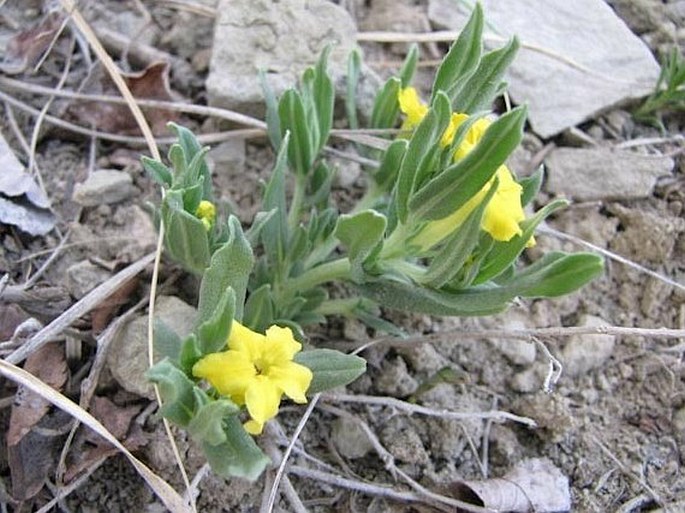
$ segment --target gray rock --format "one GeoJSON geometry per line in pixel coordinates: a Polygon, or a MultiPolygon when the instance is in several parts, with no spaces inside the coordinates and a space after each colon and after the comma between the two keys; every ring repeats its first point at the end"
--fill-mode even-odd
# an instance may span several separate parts
{"type": "Polygon", "coordinates": [[[258,70],[263,69],[267,74],[267,78],[276,95],[295,85],[304,69],[316,62],[322,49],[329,43],[334,44],[329,61],[329,70],[335,81],[345,73],[348,54],[356,45],[356,29],[353,20],[343,8],[325,0],[283,0],[278,2],[267,0],[222,0],[217,4],[218,16],[215,28],[214,46],[206,85],[210,104],[237,110],[261,117],[264,111],[262,90],[258,80],[258,70]]]}
{"type": "Polygon", "coordinates": [[[67,269],[67,288],[72,296],[77,299],[80,299],[93,289],[108,279],[112,275],[109,271],[86,260],[73,265],[67,269]]]}
{"type": "Polygon", "coordinates": [[[352,419],[344,417],[339,417],[333,422],[331,437],[334,444],[339,453],[344,457],[350,459],[355,459],[363,457],[373,449],[373,446],[367,435],[359,424],[352,419]]]}
{"type": "MultiPolygon", "coordinates": [[[[517,34],[523,46],[509,72],[507,79],[510,85],[510,93],[515,102],[528,104],[530,122],[535,132],[545,139],[592,117],[596,114],[628,99],[644,96],[653,90],[660,68],[647,46],[635,36],[604,0],[553,0],[542,2],[535,0],[483,0],[486,19],[486,34],[499,45],[503,39],[517,34]]],[[[429,17],[436,26],[458,30],[462,28],[470,11],[470,3],[451,0],[429,0],[429,17]]]]}
{"type": "MultiPolygon", "coordinates": [[[[493,339],[491,343],[512,363],[518,365],[530,365],[535,361],[536,355],[536,347],[532,342],[524,340],[502,338],[504,339],[493,339]]],[[[526,321],[527,317],[523,314],[515,312],[509,312],[501,317],[500,329],[505,332],[511,330],[522,330],[530,327],[526,321]]]]}
{"type": "Polygon", "coordinates": [[[76,185],[74,189],[73,200],[82,206],[87,207],[97,206],[103,204],[113,204],[127,199],[133,195],[133,188],[131,176],[127,173],[122,171],[102,169],[94,171],[85,181],[76,185]]]}
{"type": "MultiPolygon", "coordinates": [[[[141,315],[124,326],[113,341],[107,359],[107,365],[113,377],[125,390],[150,399],[154,399],[154,390],[143,374],[148,370],[147,344],[147,315],[141,315]]],[[[160,296],[157,300],[155,315],[182,337],[189,333],[195,320],[196,309],[177,298],[172,296],[160,296]]]]}
{"type": "Polygon", "coordinates": [[[551,153],[547,160],[547,179],[546,188],[549,192],[583,201],[642,198],[650,196],[658,178],[672,173],[674,162],[671,157],[652,155],[640,155],[633,152],[596,148],[591,149],[569,148],[558,148],[551,153]]]}
{"type": "MultiPolygon", "coordinates": [[[[578,335],[569,338],[561,353],[561,361],[564,366],[564,373],[572,377],[577,377],[602,366],[611,356],[613,352],[615,344],[615,336],[598,334],[596,335],[578,335]]],[[[600,327],[607,326],[610,324],[598,317],[590,315],[585,315],[581,317],[578,326],[585,327],[600,327]]]]}
{"type": "Polygon", "coordinates": [[[379,392],[396,397],[400,397],[407,396],[415,392],[418,387],[418,383],[414,377],[409,373],[404,358],[398,357],[394,359],[385,361],[382,366],[382,373],[377,381],[376,385],[379,392]]]}
{"type": "Polygon", "coordinates": [[[421,438],[411,423],[399,417],[393,417],[384,426],[380,433],[380,439],[382,443],[393,456],[399,461],[405,463],[419,465],[425,465],[431,460],[424,446],[421,438]]]}

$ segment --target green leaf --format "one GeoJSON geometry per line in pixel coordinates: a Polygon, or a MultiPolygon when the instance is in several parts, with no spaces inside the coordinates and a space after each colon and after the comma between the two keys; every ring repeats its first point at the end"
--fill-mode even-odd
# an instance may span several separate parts
{"type": "MultiPolygon", "coordinates": [[[[472,76],[481,58],[482,46],[483,15],[482,6],[477,3],[468,21],[462,30],[459,36],[442,61],[436,73],[432,91],[431,98],[434,98],[438,91],[444,91],[450,99],[451,104],[453,104],[464,82],[472,76]]],[[[464,112],[454,107],[457,112],[464,112]]]]}
{"type": "Polygon", "coordinates": [[[247,433],[235,415],[230,415],[224,418],[224,430],[226,437],[226,441],[218,445],[213,445],[207,442],[202,443],[203,450],[212,469],[216,474],[225,478],[240,477],[254,482],[262,473],[270,461],[256,444],[252,437],[247,433]]]}
{"type": "Polygon", "coordinates": [[[327,349],[315,349],[301,352],[295,355],[294,361],[309,368],[313,374],[313,379],[307,392],[310,395],[348,384],[356,379],[366,371],[366,360],[357,356],[344,354],[338,351],[327,349]]]}
{"type": "Polygon", "coordinates": [[[231,415],[236,416],[240,409],[231,401],[225,398],[214,400],[210,400],[205,393],[196,387],[195,389],[196,401],[200,405],[187,427],[188,432],[196,441],[213,446],[219,445],[226,442],[227,438],[224,426],[224,422],[225,418],[231,415]]]}
{"type": "Polygon", "coordinates": [[[411,82],[417,66],[419,54],[419,49],[417,43],[412,43],[401,68],[398,73],[401,83],[401,87],[404,88],[408,86],[411,82]]]}
{"type": "Polygon", "coordinates": [[[412,283],[381,279],[370,281],[360,286],[361,292],[367,297],[387,307],[410,312],[444,316],[479,316],[495,314],[505,310],[509,302],[516,296],[510,291],[495,287],[476,287],[454,292],[424,288],[412,283]]]}
{"type": "Polygon", "coordinates": [[[184,183],[185,173],[187,168],[187,164],[183,148],[177,143],[171,144],[168,154],[168,159],[172,164],[174,175],[173,183],[175,187],[183,187],[184,183]]]}
{"type": "Polygon", "coordinates": [[[257,245],[260,239],[262,230],[264,227],[277,212],[275,208],[267,212],[263,211],[257,212],[249,229],[245,232],[245,236],[251,246],[253,247],[257,245]]]}
{"type": "Polygon", "coordinates": [[[192,418],[195,410],[195,396],[193,390],[195,386],[193,382],[177,367],[172,364],[167,358],[150,368],[145,374],[150,381],[157,384],[163,403],[160,411],[163,416],[178,425],[184,427],[188,425],[192,418]]]}
{"type": "Polygon", "coordinates": [[[488,192],[479,205],[472,211],[464,222],[449,237],[439,252],[431,259],[431,263],[421,282],[435,288],[439,288],[451,281],[459,274],[467,260],[472,256],[473,252],[479,241],[483,215],[488,204],[496,192],[499,182],[496,178],[489,188],[488,192]]]}
{"type": "Polygon", "coordinates": [[[245,305],[245,310],[243,324],[253,330],[261,333],[265,331],[267,327],[272,324],[274,316],[274,307],[271,292],[271,285],[266,283],[250,294],[245,305]]]}
{"type": "Polygon", "coordinates": [[[354,280],[361,280],[363,276],[363,265],[366,259],[381,242],[388,221],[385,216],[373,210],[366,210],[352,215],[344,214],[339,217],[334,234],[347,248],[348,257],[352,268],[351,272],[354,280]]]}
{"type": "Polygon", "coordinates": [[[399,78],[392,77],[386,81],[383,87],[376,95],[374,102],[370,124],[370,128],[392,128],[396,123],[400,111],[399,108],[398,96],[401,86],[401,82],[399,78]]]}
{"type": "MultiPolygon", "coordinates": [[[[489,126],[479,143],[464,157],[431,180],[411,197],[408,208],[417,219],[431,220],[442,219],[453,213],[481,190],[520,142],[522,138],[526,112],[525,107],[518,107],[497,120],[489,126]]],[[[407,156],[402,168],[408,160],[407,156]]]]}
{"type": "Polygon", "coordinates": [[[530,298],[551,297],[558,297],[572,292],[583,286],[603,272],[603,260],[600,256],[589,253],[580,253],[568,254],[560,252],[550,252],[505,283],[505,287],[519,290],[519,295],[530,298]]]}
{"type": "Polygon", "coordinates": [[[210,264],[203,275],[199,293],[198,314],[199,314],[198,325],[212,318],[216,308],[229,287],[233,289],[235,296],[235,319],[240,320],[242,316],[242,309],[245,299],[247,284],[254,262],[252,250],[244,234],[237,218],[230,216],[228,220],[229,238],[212,256],[210,264]]]}
{"type": "Polygon", "coordinates": [[[141,161],[144,168],[153,180],[165,187],[171,187],[173,180],[172,174],[168,167],[159,161],[142,155],[141,161]]]}
{"type": "Polygon", "coordinates": [[[496,95],[501,92],[502,78],[507,68],[514,58],[519,48],[518,38],[513,38],[505,47],[488,53],[483,56],[477,69],[461,87],[453,93],[453,100],[452,104],[455,111],[470,114],[479,110],[490,107],[496,95]]]}
{"type": "Polygon", "coordinates": [[[289,131],[291,134],[291,140],[288,146],[288,156],[290,164],[298,175],[302,176],[306,176],[312,164],[314,157],[314,149],[311,145],[311,139],[309,131],[309,124],[305,112],[303,101],[299,92],[293,89],[289,89],[283,95],[279,103],[279,115],[282,135],[289,131]]]}
{"type": "Polygon", "coordinates": [[[394,184],[398,175],[400,167],[408,146],[408,142],[403,139],[397,139],[390,144],[384,155],[378,170],[374,173],[373,178],[381,191],[389,191],[394,184]]]}
{"type": "Polygon", "coordinates": [[[450,113],[449,102],[444,94],[439,93],[432,108],[429,110],[413,133],[399,171],[395,193],[395,204],[398,217],[402,223],[406,222],[409,212],[409,202],[414,192],[417,180],[417,170],[421,168],[427,155],[434,154],[435,145],[438,145],[443,133],[449,122],[450,113]]]}
{"type": "Polygon", "coordinates": [[[182,192],[183,200],[183,210],[194,216],[197,209],[203,197],[203,187],[201,179],[200,182],[182,189],[177,189],[182,192]]]}
{"type": "Polygon", "coordinates": [[[330,167],[324,161],[320,161],[315,167],[310,179],[309,190],[305,199],[305,205],[317,209],[325,209],[329,201],[334,174],[330,167]]]}
{"type": "Polygon", "coordinates": [[[322,52],[315,69],[315,75],[313,85],[313,99],[317,117],[319,132],[318,145],[314,147],[315,153],[314,158],[326,143],[332,126],[335,95],[333,84],[328,74],[327,69],[328,56],[331,50],[331,46],[327,45],[322,52]]]}
{"type": "Polygon", "coordinates": [[[521,199],[521,203],[523,207],[527,206],[537,195],[539,191],[544,178],[544,166],[540,165],[535,172],[528,177],[518,180],[522,188],[521,199]]]}
{"type": "Polygon", "coordinates": [[[287,220],[287,214],[285,186],[285,175],[287,168],[287,157],[290,141],[290,132],[286,132],[282,140],[271,176],[265,188],[262,209],[267,210],[275,210],[274,214],[264,226],[261,233],[261,238],[265,252],[272,263],[280,262],[284,257],[289,238],[287,220]]]}
{"type": "Polygon", "coordinates": [[[188,270],[197,274],[202,274],[209,263],[209,241],[207,231],[201,221],[175,204],[174,191],[169,191],[162,205],[162,217],[165,227],[165,245],[171,257],[180,263],[188,270]]]}
{"type": "Polygon", "coordinates": [[[359,49],[355,48],[349,54],[347,65],[347,84],[345,103],[347,117],[349,124],[349,128],[358,130],[359,126],[357,113],[356,92],[358,84],[361,65],[361,54],[359,49]]]}
{"type": "Polygon", "coordinates": [[[568,204],[566,200],[560,199],[552,202],[541,209],[532,217],[520,223],[522,234],[516,236],[508,242],[496,242],[491,250],[481,265],[479,272],[473,283],[476,285],[483,283],[496,277],[502,272],[506,270],[515,261],[525,248],[529,240],[533,235],[536,228],[542,221],[552,213],[568,204]]]}
{"type": "Polygon", "coordinates": [[[233,289],[229,286],[224,292],[210,317],[200,324],[197,331],[198,336],[199,348],[202,354],[207,354],[217,352],[221,350],[226,346],[233,320],[235,316],[236,304],[236,298],[233,289]]]}
{"type": "Polygon", "coordinates": [[[212,184],[211,179],[211,174],[204,158],[203,150],[192,131],[175,123],[171,122],[166,125],[175,132],[179,140],[179,144],[182,149],[183,157],[185,164],[185,172],[192,171],[199,178],[201,177],[204,181],[204,192],[203,197],[211,201],[212,197],[212,193],[211,188],[212,184]],[[191,170],[190,165],[198,154],[202,154],[197,163],[197,170],[191,170]]]}
{"type": "Polygon", "coordinates": [[[258,76],[261,87],[265,98],[266,112],[267,134],[274,149],[278,149],[281,145],[281,134],[280,121],[278,111],[278,103],[275,94],[268,81],[265,73],[263,69],[260,69],[258,76]]]}
{"type": "Polygon", "coordinates": [[[182,345],[182,341],[178,334],[160,318],[156,317],[154,320],[154,345],[155,359],[159,359],[168,358],[172,361],[178,361],[181,351],[182,345]]]}
{"type": "Polygon", "coordinates": [[[195,364],[203,355],[199,348],[199,343],[196,334],[191,334],[183,341],[179,357],[178,358],[179,367],[188,375],[192,375],[192,369],[195,364]]]}

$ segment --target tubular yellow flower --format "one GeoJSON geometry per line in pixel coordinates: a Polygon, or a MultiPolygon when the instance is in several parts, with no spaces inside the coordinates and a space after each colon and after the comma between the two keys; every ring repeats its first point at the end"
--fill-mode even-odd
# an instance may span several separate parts
{"type": "MultiPolygon", "coordinates": [[[[428,107],[420,100],[418,93],[414,87],[407,87],[400,90],[398,94],[398,100],[401,112],[406,116],[401,127],[402,130],[410,130],[416,127],[421,121],[428,111],[428,107]]],[[[441,146],[446,147],[450,145],[455,134],[457,128],[468,116],[464,114],[453,113],[448,126],[445,130],[441,138],[441,146]]]]}
{"type": "MultiPolygon", "coordinates": [[[[507,166],[502,164],[495,173],[499,182],[498,187],[484,212],[482,228],[497,241],[508,241],[523,232],[518,224],[526,218],[520,200],[522,187],[516,182],[507,166]]],[[[454,213],[445,218],[428,223],[411,242],[426,250],[440,242],[461,225],[471,212],[478,206],[485,196],[490,186],[491,181],[454,213]]],[[[428,109],[420,100],[415,89],[410,87],[401,90],[399,96],[400,109],[407,116],[401,128],[412,128],[419,124],[428,109]]],[[[453,159],[457,161],[465,157],[480,141],[491,123],[487,118],[480,118],[473,123],[454,152],[453,159]]],[[[453,113],[450,122],[441,139],[441,145],[446,147],[451,143],[456,131],[470,116],[462,113],[453,113]]],[[[532,237],[528,243],[529,247],[536,243],[532,237]]]]}
{"type": "Polygon", "coordinates": [[[400,90],[398,94],[398,101],[401,112],[406,115],[401,128],[404,130],[409,130],[415,128],[421,121],[429,109],[424,103],[422,103],[415,88],[411,87],[407,87],[400,90]]]}
{"type": "Polygon", "coordinates": [[[203,224],[207,230],[211,230],[210,229],[214,222],[216,217],[216,209],[215,205],[211,202],[206,200],[202,200],[196,210],[195,215],[203,224]]]}
{"type": "Polygon", "coordinates": [[[245,405],[251,419],[243,425],[249,433],[256,435],[261,433],[266,422],[276,416],[283,393],[297,403],[307,403],[305,394],[311,382],[313,375],[310,369],[292,361],[295,354],[301,350],[301,344],[295,340],[290,329],[274,326],[269,327],[264,335],[255,332],[234,320],[228,340],[228,350],[207,355],[198,361],[193,368],[193,375],[207,380],[220,394],[227,396],[238,405],[245,405]]]}

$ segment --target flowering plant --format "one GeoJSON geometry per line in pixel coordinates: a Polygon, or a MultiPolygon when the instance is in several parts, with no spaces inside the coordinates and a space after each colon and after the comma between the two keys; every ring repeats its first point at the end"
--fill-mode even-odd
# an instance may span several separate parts
{"type": "MultiPolygon", "coordinates": [[[[268,137],[277,151],[275,166],[263,192],[262,209],[246,233],[234,215],[224,219],[216,213],[203,149],[189,130],[172,124],[180,141],[169,150],[170,166],[144,158],[145,167],[167,190],[158,213],[166,229],[165,242],[168,253],[190,271],[202,277],[199,292],[198,320],[192,334],[184,340],[160,323],[155,330],[156,351],[165,358],[148,371],[149,378],[159,385],[164,404],[162,414],[188,430],[202,445],[213,468],[221,474],[257,478],[268,461],[251,436],[261,433],[266,422],[276,415],[283,396],[303,404],[311,394],[352,381],[366,369],[362,359],[327,349],[302,349],[305,327],[335,314],[358,318],[373,328],[401,335],[401,331],[380,316],[379,305],[412,312],[457,316],[487,315],[502,311],[517,297],[555,297],[574,291],[602,272],[602,258],[586,253],[551,252],[526,267],[516,263],[520,254],[534,243],[535,226],[566,202],[557,200],[529,216],[524,213],[541,184],[542,171],[519,181],[505,163],[521,140],[526,112],[523,106],[497,117],[486,112],[504,88],[502,78],[518,47],[516,39],[500,49],[482,54],[483,13],[478,4],[466,26],[439,66],[428,103],[423,103],[410,83],[417,61],[417,49],[412,49],[398,77],[390,78],[377,93],[369,127],[394,128],[402,117],[400,136],[393,140],[381,139],[385,150],[363,150],[379,164],[370,166],[366,193],[352,210],[342,214],[329,202],[333,172],[322,154],[332,129],[335,94],[327,69],[328,50],[303,75],[300,87],[287,90],[277,101],[266,83],[268,137]],[[331,298],[326,283],[344,281],[352,292],[349,297],[331,298]],[[293,195],[286,195],[286,181],[293,182],[293,195]]],[[[355,90],[361,59],[357,52],[350,56],[346,105],[351,128],[358,127],[355,90]]]]}

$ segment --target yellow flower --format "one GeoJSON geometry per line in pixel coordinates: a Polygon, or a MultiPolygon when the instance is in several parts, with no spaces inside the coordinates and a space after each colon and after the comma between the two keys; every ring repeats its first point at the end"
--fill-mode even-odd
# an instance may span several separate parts
{"type": "Polygon", "coordinates": [[[421,102],[416,89],[412,87],[407,87],[399,90],[398,97],[400,111],[406,115],[401,128],[404,130],[409,130],[415,128],[421,121],[429,109],[425,104],[421,102]]]}
{"type": "Polygon", "coordinates": [[[202,200],[196,210],[195,215],[198,219],[200,219],[204,226],[209,231],[216,218],[216,209],[215,205],[211,202],[206,200],[202,200]]]}
{"type": "MultiPolygon", "coordinates": [[[[421,101],[415,88],[411,87],[407,87],[400,90],[398,94],[398,100],[401,112],[406,116],[401,127],[402,130],[410,130],[415,128],[421,121],[428,111],[428,107],[421,101]]],[[[450,145],[455,134],[457,128],[468,116],[464,114],[453,113],[450,119],[450,123],[443,133],[441,140],[441,146],[446,147],[450,145]]]]}
{"type": "Polygon", "coordinates": [[[261,433],[266,422],[276,416],[283,393],[297,403],[307,403],[305,394],[311,382],[313,375],[310,369],[292,361],[295,354],[301,350],[301,344],[295,340],[290,329],[274,326],[269,327],[264,335],[255,332],[234,320],[228,341],[228,350],[207,355],[198,361],[193,368],[193,376],[206,379],[220,394],[227,396],[238,405],[245,405],[251,419],[243,425],[247,431],[254,435],[261,433]]]}
{"type": "MultiPolygon", "coordinates": [[[[510,241],[514,236],[523,234],[519,224],[525,217],[520,200],[522,188],[514,179],[507,165],[501,165],[495,173],[499,181],[498,187],[485,210],[481,227],[497,241],[510,241]]],[[[481,190],[450,216],[427,224],[411,242],[424,249],[428,249],[441,241],[461,225],[468,216],[481,202],[486,195],[491,183],[490,181],[481,190]]],[[[407,116],[402,126],[403,130],[417,126],[429,108],[421,102],[415,89],[409,87],[401,90],[399,94],[400,109],[407,116]]],[[[480,141],[491,123],[487,118],[480,118],[473,123],[454,152],[453,159],[457,161],[465,157],[480,141]]],[[[462,113],[453,113],[450,122],[441,139],[441,144],[444,148],[451,143],[456,131],[470,116],[462,113]]],[[[535,244],[534,237],[527,242],[529,247],[535,244]]]]}

